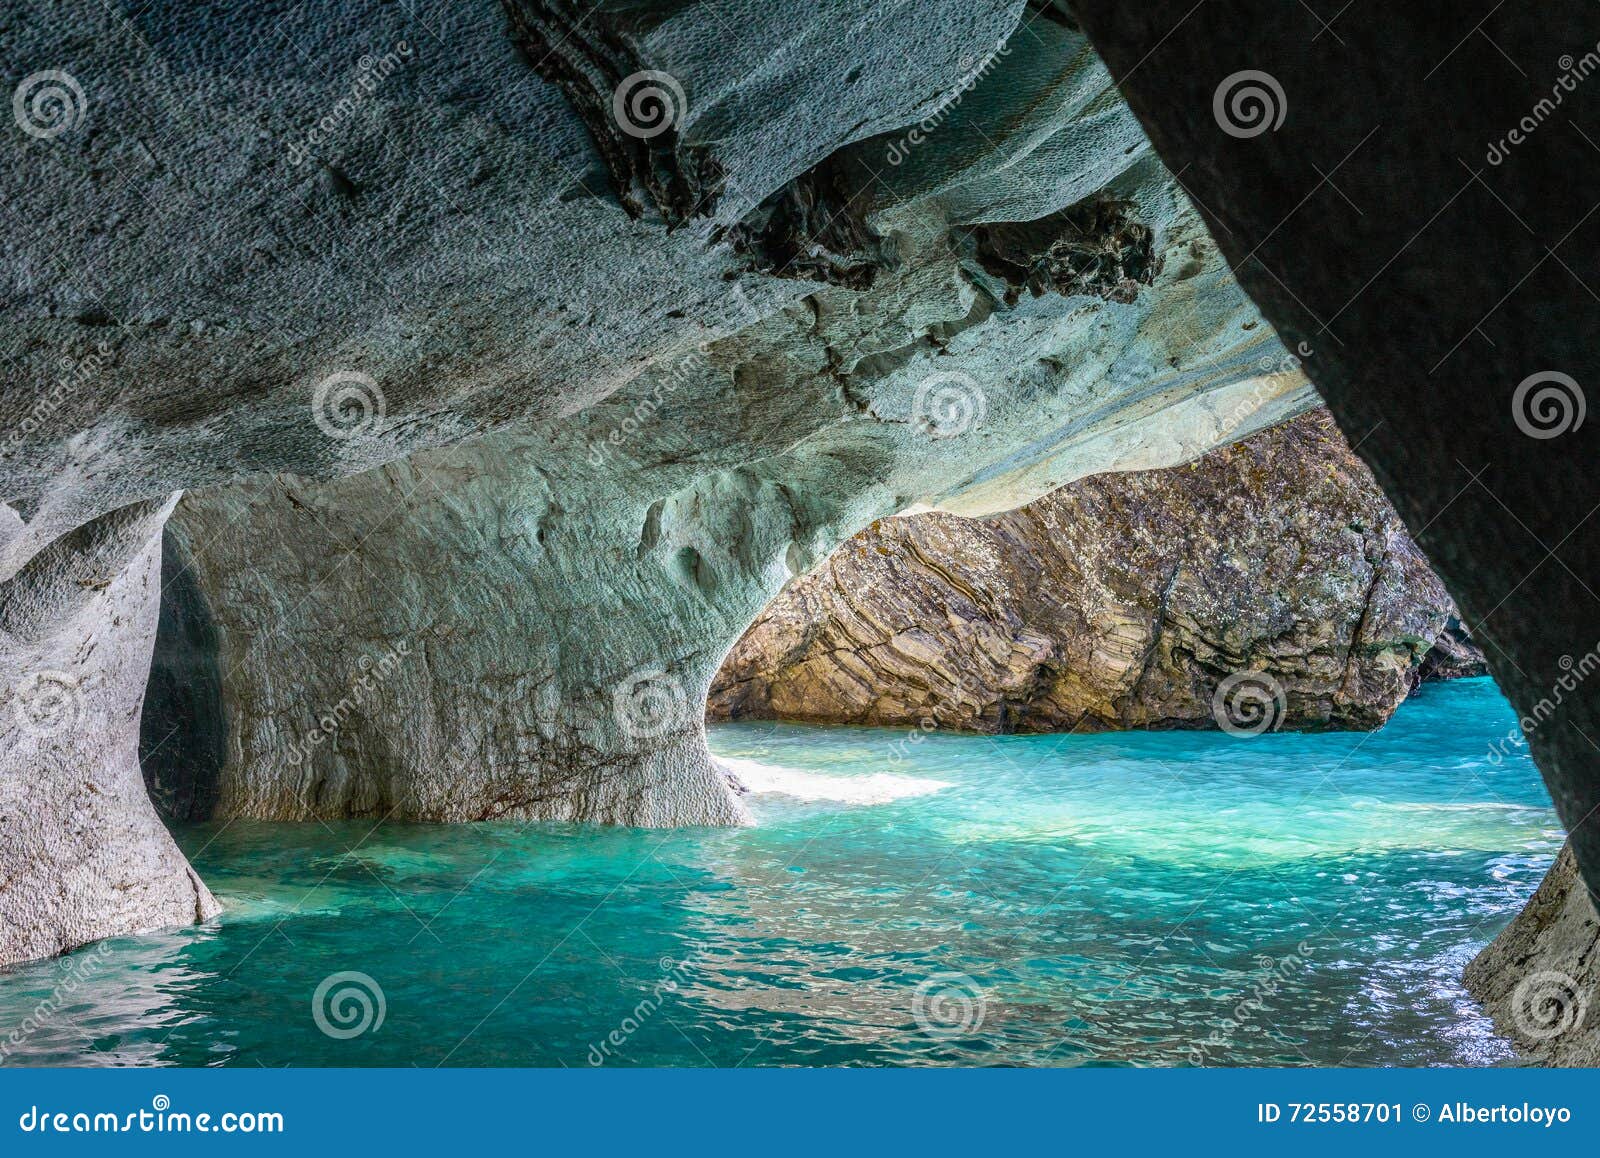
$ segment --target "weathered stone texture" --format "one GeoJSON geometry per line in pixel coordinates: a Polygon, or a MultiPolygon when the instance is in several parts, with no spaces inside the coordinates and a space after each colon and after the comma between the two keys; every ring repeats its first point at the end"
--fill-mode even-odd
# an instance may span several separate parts
{"type": "Polygon", "coordinates": [[[978,521],[934,512],[884,520],[858,535],[766,610],[732,651],[711,691],[712,718],[772,718],[858,724],[916,724],[994,732],[1217,726],[1216,693],[1225,677],[1254,672],[1269,679],[1277,727],[1366,729],[1383,723],[1415,683],[1420,663],[1453,615],[1449,597],[1328,415],[1320,410],[1174,469],[1087,478],[1013,512],[978,521]]]}

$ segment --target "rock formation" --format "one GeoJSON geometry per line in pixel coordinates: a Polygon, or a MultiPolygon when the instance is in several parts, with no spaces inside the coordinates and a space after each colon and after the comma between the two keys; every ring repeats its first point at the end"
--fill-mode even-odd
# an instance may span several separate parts
{"type": "Polygon", "coordinates": [[[1453,615],[1448,596],[1325,411],[1315,411],[1181,468],[1085,478],[1011,513],[977,521],[936,513],[882,520],[859,534],[765,610],[729,655],[711,691],[711,717],[939,727],[996,732],[1168,727],[1371,728],[1385,721],[1419,677],[1418,667],[1453,615]],[[1261,720],[1234,718],[1256,708],[1261,720]]]}
{"type": "MultiPolygon", "coordinates": [[[[778,586],[867,522],[916,502],[998,511],[1088,472],[1175,463],[1300,411],[1312,401],[1302,374],[1233,283],[1176,182],[1155,161],[1080,32],[1052,11],[1011,0],[923,5],[916,28],[874,2],[833,5],[827,18],[728,1],[702,11],[608,3],[581,19],[521,1],[420,18],[407,9],[212,10],[156,3],[132,17],[80,1],[14,32],[20,58],[40,62],[27,133],[6,142],[5,203],[41,227],[21,237],[6,301],[4,396],[24,400],[29,418],[0,454],[0,493],[17,513],[0,581],[22,592],[27,559],[67,530],[131,503],[188,488],[171,529],[167,612],[144,744],[160,799],[182,815],[574,818],[651,824],[737,821],[742,812],[703,749],[700,702],[719,659],[778,586]]],[[[32,855],[24,830],[4,830],[9,856],[32,855]]],[[[31,774],[23,755],[4,751],[0,773],[31,774]]]]}
{"type": "Polygon", "coordinates": [[[1511,1040],[1525,1059],[1538,1064],[1592,1067],[1600,1064],[1600,959],[1600,921],[1593,895],[1583,884],[1571,848],[1567,846],[1520,916],[1465,971],[1464,980],[1470,992],[1484,1005],[1499,1032],[1511,1040]]]}
{"type": "Polygon", "coordinates": [[[1600,573],[1596,423],[1584,418],[1600,367],[1588,335],[1600,319],[1600,225],[1591,196],[1600,156],[1584,138],[1600,113],[1600,89],[1560,72],[1579,60],[1596,67],[1592,8],[1578,0],[1557,0],[1532,14],[1502,8],[1472,19],[1446,3],[1424,3],[1399,9],[1362,0],[1332,16],[1258,0],[1196,8],[1185,0],[1074,0],[1073,8],[1170,168],[1181,178],[1243,283],[1285,340],[1307,354],[1307,372],[1446,584],[1514,708],[1539,724],[1528,738],[1589,889],[1600,887],[1600,685],[1587,680],[1573,693],[1556,696],[1577,655],[1591,653],[1600,639],[1600,607],[1592,577],[1600,573]]]}
{"type": "MultiPolygon", "coordinates": [[[[871,519],[917,501],[972,515],[1015,507],[1086,473],[1177,463],[1305,406],[1299,373],[1262,373],[1282,350],[1227,274],[1216,246],[1299,358],[1446,582],[1516,706],[1533,711],[1578,641],[1600,640],[1594,429],[1581,421],[1600,277],[1590,149],[1552,123],[1480,172],[1473,161],[1533,104],[1526,73],[1590,42],[1592,9],[1577,0],[1493,11],[1469,29],[1450,5],[1355,6],[1332,19],[1258,0],[1227,4],[927,0],[913,9],[858,0],[812,9],[729,0],[691,6],[608,0],[578,16],[559,4],[250,6],[50,0],[0,17],[17,81],[0,177],[8,240],[0,305],[0,671],[0,716],[29,721],[46,674],[84,688],[87,711],[66,733],[0,732],[0,927],[0,962],[209,910],[209,901],[130,784],[159,516],[176,490],[220,487],[213,509],[262,516],[211,553],[203,509],[185,531],[206,607],[243,572],[319,583],[300,600],[280,585],[268,597],[320,617],[312,655],[274,655],[261,605],[196,633],[216,641],[226,777],[267,784],[272,807],[308,788],[336,812],[428,796],[402,784],[371,791],[374,742],[341,706],[380,637],[339,634],[394,597],[343,577],[366,544],[349,538],[325,561],[305,520],[339,511],[406,571],[382,576],[443,645],[457,621],[505,657],[484,671],[528,675],[549,710],[498,739],[527,814],[687,818],[727,815],[691,727],[660,740],[666,788],[594,695],[650,689],[658,668],[692,696],[767,592],[871,519]],[[325,703],[336,713],[307,776],[281,774],[256,742],[299,734],[325,703]],[[1152,156],[1079,29],[1081,21],[1167,163],[1152,156]],[[1261,125],[1236,120],[1240,80],[1278,101],[1261,125]],[[472,525],[477,556],[435,551],[453,521],[472,525]],[[623,602],[636,630],[666,644],[611,647],[623,602]],[[1523,80],[1483,84],[1508,58],[1524,60],[1523,80]],[[547,583],[521,582],[552,540],[547,583]]],[[[1600,881],[1596,698],[1569,698],[1531,739],[1582,871],[1600,881]]],[[[1600,90],[1580,85],[1561,110],[1575,124],[1594,121],[1600,90]]]]}
{"type": "MultiPolygon", "coordinates": [[[[0,750],[8,763],[0,788],[0,963],[56,954],[113,931],[205,920],[218,908],[150,807],[132,739],[136,734],[160,596],[160,536],[173,504],[169,500],[141,502],[96,519],[40,551],[0,594],[0,685],[10,690],[0,718],[0,750]]],[[[15,512],[0,507],[0,526],[17,527],[15,512]]]]}

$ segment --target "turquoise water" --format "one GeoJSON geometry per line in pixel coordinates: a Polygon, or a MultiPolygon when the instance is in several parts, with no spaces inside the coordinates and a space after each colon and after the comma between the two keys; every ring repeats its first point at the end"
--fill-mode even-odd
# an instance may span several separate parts
{"type": "Polygon", "coordinates": [[[743,830],[621,831],[565,826],[207,825],[180,833],[182,843],[228,908],[219,923],[130,939],[0,975],[0,1046],[10,1064],[357,1065],[1232,1064],[1488,1064],[1508,1055],[1459,986],[1460,968],[1518,909],[1558,850],[1559,831],[1535,771],[1521,754],[1492,766],[1486,753],[1514,720],[1490,681],[1427,686],[1379,733],[1232,738],[1215,732],[988,738],[933,736],[911,745],[896,731],[738,724],[713,730],[713,747],[750,781],[759,826],[743,830]],[[54,990],[63,997],[15,1047],[3,1032],[28,1020],[54,990]],[[353,971],[370,977],[329,982],[320,1011],[323,1033],[312,1000],[324,978],[353,971]]]}

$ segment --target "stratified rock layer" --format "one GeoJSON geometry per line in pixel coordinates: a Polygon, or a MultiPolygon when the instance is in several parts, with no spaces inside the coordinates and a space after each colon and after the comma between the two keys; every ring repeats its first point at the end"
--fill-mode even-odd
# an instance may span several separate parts
{"type": "Polygon", "coordinates": [[[1325,411],[1317,411],[1179,468],[1086,478],[1014,512],[976,521],[937,512],[883,520],[858,535],[765,610],[729,656],[711,690],[711,717],[947,727],[995,732],[1219,725],[1367,728],[1383,723],[1414,684],[1418,665],[1453,614],[1450,599],[1325,411]],[[1220,683],[1237,673],[1251,673],[1256,704],[1272,718],[1247,722],[1248,703],[1217,696],[1220,683]]]}

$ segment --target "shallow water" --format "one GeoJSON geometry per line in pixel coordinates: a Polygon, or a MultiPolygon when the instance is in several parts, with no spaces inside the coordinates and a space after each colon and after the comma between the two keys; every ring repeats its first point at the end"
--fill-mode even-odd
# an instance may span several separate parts
{"type": "Polygon", "coordinates": [[[211,926],[129,938],[0,975],[0,1052],[10,1064],[402,1065],[1183,1064],[1487,1064],[1508,1056],[1458,984],[1461,967],[1520,908],[1559,848],[1560,830],[1524,749],[1495,766],[1487,754],[1514,718],[1488,679],[1427,686],[1379,733],[1230,737],[1214,732],[982,738],[760,725],[717,727],[711,744],[748,781],[759,826],[746,830],[624,831],[565,826],[205,825],[179,837],[228,910],[211,926]]]}

